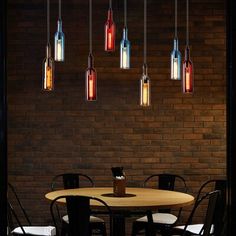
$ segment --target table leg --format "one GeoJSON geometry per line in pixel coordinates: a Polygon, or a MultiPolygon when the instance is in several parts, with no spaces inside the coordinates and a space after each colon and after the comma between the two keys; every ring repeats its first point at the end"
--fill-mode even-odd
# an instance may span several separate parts
{"type": "Polygon", "coordinates": [[[113,216],[113,236],[125,236],[125,218],[124,214],[120,213],[119,215],[119,213],[115,213],[113,216]]]}

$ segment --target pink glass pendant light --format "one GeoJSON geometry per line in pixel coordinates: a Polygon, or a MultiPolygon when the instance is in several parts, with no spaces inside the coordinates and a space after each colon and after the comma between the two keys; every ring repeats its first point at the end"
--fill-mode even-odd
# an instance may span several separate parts
{"type": "Polygon", "coordinates": [[[45,91],[50,91],[54,90],[54,62],[52,57],[51,56],[50,36],[50,4],[49,0],[47,0],[47,41],[46,52],[46,56],[43,62],[43,66],[42,85],[42,90],[45,91]]]}
{"type": "Polygon", "coordinates": [[[107,20],[105,24],[105,51],[110,52],[115,51],[115,40],[116,28],[115,24],[113,20],[112,0],[109,0],[109,5],[108,16],[107,20]]]}
{"type": "Polygon", "coordinates": [[[185,55],[185,59],[183,63],[183,78],[182,85],[183,93],[193,93],[194,89],[194,85],[193,68],[193,64],[191,60],[190,59],[189,39],[189,0],[185,0],[187,1],[186,8],[186,42],[185,55]]]}
{"type": "Polygon", "coordinates": [[[90,0],[89,3],[89,41],[90,39],[89,46],[90,50],[88,58],[88,67],[85,74],[85,79],[86,87],[85,85],[86,91],[85,90],[86,95],[86,100],[89,101],[96,101],[97,99],[97,76],[96,71],[94,67],[94,59],[92,53],[92,0],[90,0]]]}

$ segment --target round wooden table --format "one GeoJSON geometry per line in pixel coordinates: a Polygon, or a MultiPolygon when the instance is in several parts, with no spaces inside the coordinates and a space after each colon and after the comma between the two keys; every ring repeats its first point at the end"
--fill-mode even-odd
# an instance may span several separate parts
{"type": "MultiPolygon", "coordinates": [[[[147,188],[126,188],[126,196],[122,197],[117,197],[113,196],[113,188],[109,187],[92,187],[88,188],[68,189],[50,192],[45,195],[46,199],[53,200],[58,196],[71,195],[90,196],[94,197],[99,198],[106,202],[108,206],[112,209],[117,216],[114,220],[114,231],[115,235],[125,235],[125,212],[143,211],[150,210],[156,210],[159,208],[172,208],[181,207],[192,204],[194,201],[194,197],[190,195],[181,192],[161,190],[157,189],[147,188]]],[[[91,206],[98,208],[100,207],[98,203],[91,201],[91,206]]],[[[60,202],[65,203],[64,198],[60,202]]]]}

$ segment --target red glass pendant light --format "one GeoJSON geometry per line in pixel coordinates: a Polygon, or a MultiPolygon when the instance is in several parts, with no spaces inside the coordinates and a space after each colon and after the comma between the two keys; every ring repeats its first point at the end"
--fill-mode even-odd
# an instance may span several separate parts
{"type": "Polygon", "coordinates": [[[112,0],[110,0],[109,3],[110,3],[109,5],[108,16],[107,20],[105,24],[105,51],[106,51],[110,52],[115,51],[115,40],[116,28],[115,24],[113,20],[112,2],[112,0]]]}
{"type": "Polygon", "coordinates": [[[89,48],[90,50],[88,58],[88,67],[85,73],[85,79],[86,87],[85,85],[86,91],[85,90],[86,95],[86,100],[89,101],[96,101],[97,99],[97,76],[96,71],[94,67],[94,59],[92,53],[92,0],[90,0],[89,3],[89,48]]]}
{"type": "Polygon", "coordinates": [[[191,60],[190,59],[189,39],[189,0],[187,0],[186,9],[186,42],[185,55],[185,59],[183,63],[183,78],[182,85],[183,93],[193,93],[194,89],[194,85],[193,68],[193,64],[191,60]]]}

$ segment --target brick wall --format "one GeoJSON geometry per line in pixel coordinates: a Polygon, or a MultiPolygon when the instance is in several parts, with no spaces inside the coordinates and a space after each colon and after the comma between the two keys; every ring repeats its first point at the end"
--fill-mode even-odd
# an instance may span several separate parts
{"type": "MultiPolygon", "coordinates": [[[[88,46],[88,1],[63,1],[62,13],[64,30],[66,37],[66,62],[56,64],[55,92],[51,93],[41,92],[42,61],[45,55],[46,33],[46,1],[40,0],[31,1],[19,0],[10,0],[8,16],[8,121],[9,179],[16,187],[34,223],[50,223],[49,204],[43,195],[50,190],[50,182],[53,176],[61,172],[78,171],[90,175],[98,186],[111,186],[111,166],[120,165],[124,166],[129,186],[140,186],[145,177],[154,173],[174,173],[182,175],[187,181],[190,193],[195,194],[200,184],[209,179],[224,177],[226,170],[226,155],[225,58],[226,49],[225,38],[225,8],[223,0],[190,0],[190,38],[191,52],[195,73],[195,92],[193,96],[182,95],[180,81],[171,81],[169,61],[173,43],[174,8],[173,1],[157,0],[148,0],[148,58],[149,72],[152,83],[152,107],[147,109],[139,107],[138,87],[143,59],[142,55],[143,45],[143,1],[128,0],[128,16],[129,38],[132,44],[131,61],[132,69],[123,71],[119,69],[119,42],[121,38],[123,22],[122,1],[114,0],[114,15],[117,27],[116,53],[109,55],[103,51],[103,26],[106,19],[108,0],[93,1],[93,43],[96,69],[98,74],[98,101],[94,103],[85,102],[84,89],[84,73],[87,66],[88,46]]],[[[185,1],[179,0],[179,33],[180,49],[183,55],[185,39],[185,1]]],[[[57,1],[53,0],[51,4],[51,44],[56,29],[57,11],[57,1]]]]}

